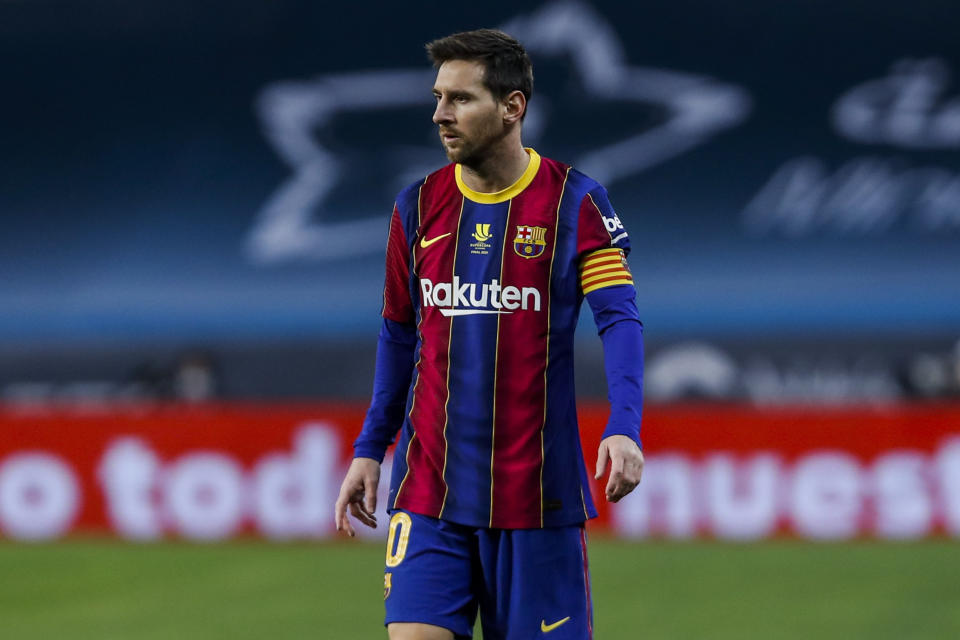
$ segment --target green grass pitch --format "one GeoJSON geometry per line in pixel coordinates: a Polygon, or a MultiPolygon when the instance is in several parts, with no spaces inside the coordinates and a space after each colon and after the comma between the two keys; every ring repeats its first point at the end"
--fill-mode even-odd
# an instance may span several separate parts
{"type": "MultiPolygon", "coordinates": [[[[173,543],[135,545],[99,540],[75,540],[50,544],[28,545],[0,541],[0,637],[13,640],[68,638],[72,640],[327,638],[358,640],[386,638],[382,623],[382,547],[373,543],[271,544],[245,541],[211,546],[173,543]]],[[[590,547],[595,603],[595,636],[598,640],[678,638],[875,639],[960,638],[960,544],[955,542],[810,544],[791,540],[747,545],[701,542],[662,542],[632,543],[593,539],[590,547]]]]}

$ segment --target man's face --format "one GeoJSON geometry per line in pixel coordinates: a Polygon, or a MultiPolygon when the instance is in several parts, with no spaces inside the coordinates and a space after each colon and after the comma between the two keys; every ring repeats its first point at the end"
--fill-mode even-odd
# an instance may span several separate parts
{"type": "Polygon", "coordinates": [[[483,84],[484,66],[478,61],[452,60],[443,63],[439,69],[433,91],[437,104],[432,121],[438,125],[442,144],[450,161],[470,165],[475,164],[487,154],[492,146],[505,135],[502,106],[483,84]]]}

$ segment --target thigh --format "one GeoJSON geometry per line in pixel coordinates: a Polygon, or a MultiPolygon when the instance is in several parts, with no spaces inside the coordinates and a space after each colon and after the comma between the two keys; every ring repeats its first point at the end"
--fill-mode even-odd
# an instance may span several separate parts
{"type": "MultiPolygon", "coordinates": [[[[420,623],[445,628],[459,637],[470,637],[476,615],[477,602],[472,590],[472,559],[475,540],[471,529],[436,519],[403,511],[395,511],[390,520],[384,579],[385,624],[404,623],[420,623]]],[[[391,635],[399,631],[394,625],[391,629],[391,635]]]]}
{"type": "Polygon", "coordinates": [[[588,640],[592,638],[592,605],[584,528],[578,526],[539,529],[517,530],[492,530],[478,533],[483,583],[478,589],[480,593],[480,611],[485,640],[588,640]]]}
{"type": "Polygon", "coordinates": [[[448,629],[436,626],[419,623],[395,623],[388,624],[389,640],[454,640],[454,634],[448,629]]]}

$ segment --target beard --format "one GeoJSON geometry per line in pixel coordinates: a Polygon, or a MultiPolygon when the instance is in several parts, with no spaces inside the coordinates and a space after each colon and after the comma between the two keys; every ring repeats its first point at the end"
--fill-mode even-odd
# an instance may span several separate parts
{"type": "Polygon", "coordinates": [[[449,146],[443,142],[441,136],[441,144],[449,161],[471,167],[481,166],[491,154],[491,150],[505,137],[506,131],[499,124],[499,120],[493,119],[483,124],[474,134],[468,136],[457,130],[451,132],[458,136],[453,146],[449,146]]]}
{"type": "Polygon", "coordinates": [[[477,157],[483,155],[482,150],[483,144],[478,150],[478,145],[474,142],[461,138],[456,142],[456,146],[452,147],[448,146],[441,141],[445,154],[450,162],[460,164],[466,164],[470,167],[475,162],[477,157]]]}

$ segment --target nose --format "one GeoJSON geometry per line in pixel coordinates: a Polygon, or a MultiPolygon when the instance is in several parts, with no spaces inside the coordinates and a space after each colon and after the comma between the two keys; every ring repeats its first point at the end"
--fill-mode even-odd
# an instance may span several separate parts
{"type": "Polygon", "coordinates": [[[441,97],[437,102],[434,114],[432,120],[436,125],[452,123],[453,121],[452,111],[449,103],[445,98],[441,97]]]}

